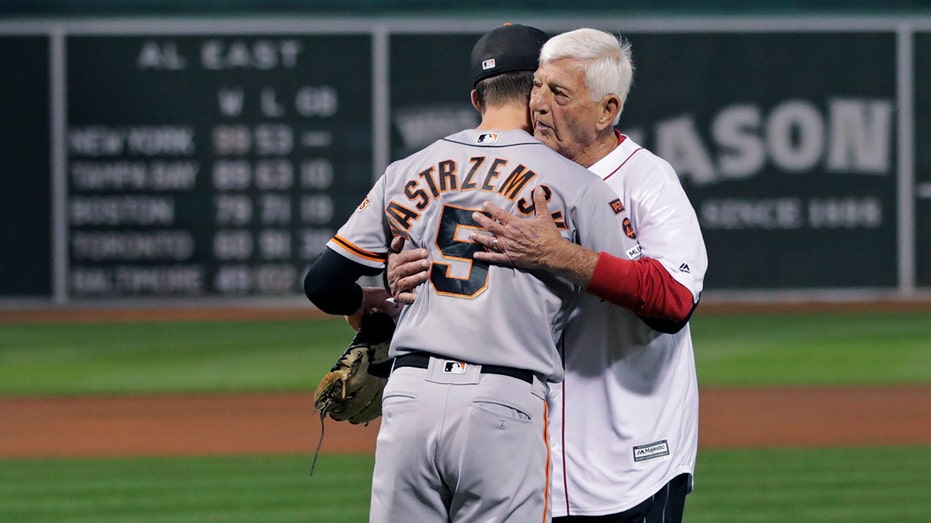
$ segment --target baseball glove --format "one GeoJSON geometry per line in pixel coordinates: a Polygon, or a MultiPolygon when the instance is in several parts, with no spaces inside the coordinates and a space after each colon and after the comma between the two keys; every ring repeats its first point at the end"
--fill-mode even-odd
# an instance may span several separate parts
{"type": "Polygon", "coordinates": [[[347,420],[354,424],[366,423],[381,416],[381,404],[382,394],[393,362],[388,357],[388,348],[396,324],[388,314],[376,312],[365,317],[350,345],[316,388],[314,395],[314,408],[324,416],[329,415],[333,420],[342,421],[347,420]]]}

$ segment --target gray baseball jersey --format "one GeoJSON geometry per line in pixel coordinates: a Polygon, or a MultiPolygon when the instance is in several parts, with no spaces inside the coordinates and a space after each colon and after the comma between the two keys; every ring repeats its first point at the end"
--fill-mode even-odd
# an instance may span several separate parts
{"type": "Polygon", "coordinates": [[[581,291],[567,281],[552,275],[474,262],[471,255],[480,247],[469,239],[479,228],[471,216],[488,200],[512,213],[533,216],[532,189],[541,184],[550,192],[549,208],[563,236],[588,248],[639,256],[639,245],[621,232],[627,214],[614,192],[596,176],[554,152],[524,131],[491,132],[471,130],[452,135],[405,159],[391,164],[353,215],[327,246],[359,263],[381,269],[392,236],[404,236],[412,246],[427,248],[432,266],[429,280],[416,289],[418,299],[401,313],[391,346],[391,355],[399,357],[384,391],[373,478],[370,523],[397,522],[547,521],[551,514],[549,490],[550,458],[546,441],[548,384],[564,378],[557,342],[581,291]],[[407,362],[419,357],[420,366],[403,364],[407,362]]]}
{"type": "Polygon", "coordinates": [[[479,228],[470,216],[488,200],[510,212],[533,216],[531,189],[542,183],[551,190],[550,209],[564,237],[596,251],[620,252],[634,259],[640,255],[638,243],[620,233],[626,214],[617,196],[597,176],[552,151],[524,131],[488,132],[469,130],[448,137],[403,160],[393,163],[328,246],[358,263],[379,268],[384,266],[384,256],[393,234],[407,237],[409,245],[426,248],[433,265],[429,282],[417,289],[417,301],[404,309],[392,341],[391,356],[423,350],[454,359],[530,370],[551,382],[562,380],[563,372],[556,346],[563,324],[577,296],[577,290],[565,280],[545,274],[472,262],[472,254],[481,247],[467,237],[479,228]]]}

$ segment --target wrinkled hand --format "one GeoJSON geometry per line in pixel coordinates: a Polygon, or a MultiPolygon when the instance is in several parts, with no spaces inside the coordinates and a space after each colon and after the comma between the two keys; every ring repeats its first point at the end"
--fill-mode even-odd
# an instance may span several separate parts
{"type": "Polygon", "coordinates": [[[428,258],[429,252],[424,248],[417,249],[403,250],[405,239],[401,237],[395,237],[392,241],[388,256],[387,271],[387,279],[391,294],[398,304],[408,305],[414,302],[417,294],[412,291],[415,287],[429,279],[431,263],[428,258]]]}
{"type": "Polygon", "coordinates": [[[531,269],[545,268],[547,254],[560,247],[564,241],[549,212],[544,191],[538,187],[532,192],[535,208],[535,216],[531,218],[522,218],[512,214],[491,203],[485,203],[483,209],[490,217],[478,212],[473,213],[473,219],[492,235],[472,232],[470,239],[486,248],[487,252],[478,251],[473,256],[474,260],[500,265],[511,265],[531,269]]]}
{"type": "Polygon", "coordinates": [[[347,315],[346,319],[349,324],[354,330],[358,331],[363,318],[375,312],[384,312],[396,320],[400,313],[401,305],[395,302],[387,300],[391,297],[385,289],[381,287],[363,287],[363,298],[362,303],[357,311],[351,315],[347,315]]]}

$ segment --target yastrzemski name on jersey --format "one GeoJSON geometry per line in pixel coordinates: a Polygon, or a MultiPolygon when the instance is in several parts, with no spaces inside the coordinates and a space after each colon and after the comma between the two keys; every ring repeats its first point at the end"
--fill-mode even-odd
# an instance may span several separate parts
{"type": "MultiPolygon", "coordinates": [[[[479,191],[487,193],[495,193],[510,201],[514,201],[529,184],[538,177],[537,173],[522,164],[508,169],[509,159],[500,157],[473,156],[469,159],[465,169],[461,169],[456,160],[450,159],[443,160],[417,173],[421,181],[414,180],[408,181],[403,188],[406,199],[402,204],[396,198],[388,202],[385,211],[395,233],[404,234],[411,226],[411,222],[421,217],[421,211],[430,205],[431,201],[450,191],[479,191]]],[[[533,215],[534,207],[528,196],[517,200],[516,210],[523,215],[533,215]]],[[[566,228],[561,211],[555,211],[552,216],[561,230],[566,228]]],[[[549,198],[551,191],[547,186],[543,186],[549,198]]]]}
{"type": "Polygon", "coordinates": [[[628,217],[616,194],[600,178],[548,148],[524,131],[485,132],[472,129],[455,134],[390,165],[362,203],[327,246],[362,264],[382,269],[392,236],[404,236],[408,246],[426,248],[431,266],[429,280],[415,290],[418,299],[404,308],[391,344],[392,357],[414,351],[433,352],[455,360],[529,370],[553,383],[562,380],[563,370],[556,343],[581,290],[569,281],[547,273],[474,262],[473,255],[484,247],[470,239],[471,233],[484,233],[472,215],[482,211],[484,202],[492,202],[508,212],[533,217],[532,189],[541,185],[549,198],[548,207],[563,237],[592,250],[618,253],[639,252],[636,236],[623,234],[623,222],[628,217]]]}

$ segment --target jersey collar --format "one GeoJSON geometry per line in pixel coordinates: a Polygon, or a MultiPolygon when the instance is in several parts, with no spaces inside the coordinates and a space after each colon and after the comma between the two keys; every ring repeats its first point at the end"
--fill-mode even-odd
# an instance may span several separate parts
{"type": "Polygon", "coordinates": [[[605,180],[612,175],[632,152],[630,146],[633,145],[635,149],[640,148],[633,141],[616,129],[614,130],[618,140],[618,146],[590,167],[589,170],[605,180]]]}

